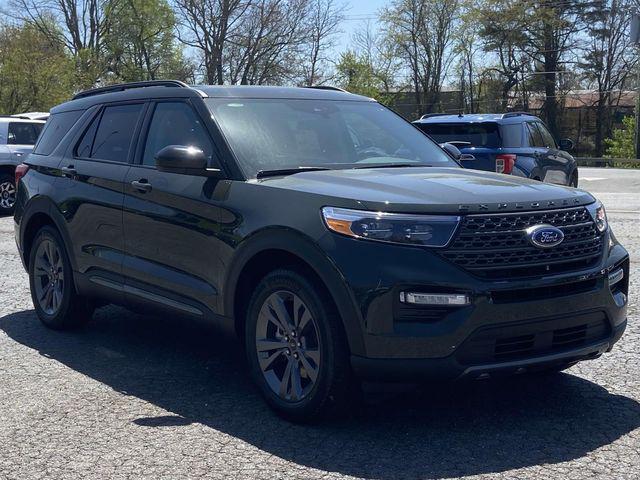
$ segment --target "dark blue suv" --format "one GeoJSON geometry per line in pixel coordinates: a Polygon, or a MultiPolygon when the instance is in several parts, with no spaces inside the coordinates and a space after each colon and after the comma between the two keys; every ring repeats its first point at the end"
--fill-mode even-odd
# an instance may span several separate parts
{"type": "Polygon", "coordinates": [[[450,115],[436,114],[426,115],[413,123],[440,144],[449,143],[457,147],[464,156],[459,160],[464,167],[520,176],[546,182],[578,187],[578,171],[575,159],[565,151],[572,148],[572,141],[564,138],[558,145],[544,123],[537,117],[526,113],[511,112],[504,114],[488,114],[450,115]]]}

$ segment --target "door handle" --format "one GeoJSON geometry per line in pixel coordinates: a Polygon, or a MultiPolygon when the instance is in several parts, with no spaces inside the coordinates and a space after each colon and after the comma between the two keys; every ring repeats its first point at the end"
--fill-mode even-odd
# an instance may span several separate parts
{"type": "Polygon", "coordinates": [[[145,179],[141,179],[139,180],[135,180],[131,182],[131,184],[134,188],[143,193],[144,193],[148,192],[152,190],[152,185],[145,179]]]}
{"type": "Polygon", "coordinates": [[[61,171],[62,171],[63,176],[72,177],[76,176],[77,175],[77,171],[72,164],[68,166],[62,167],[61,171]]]}

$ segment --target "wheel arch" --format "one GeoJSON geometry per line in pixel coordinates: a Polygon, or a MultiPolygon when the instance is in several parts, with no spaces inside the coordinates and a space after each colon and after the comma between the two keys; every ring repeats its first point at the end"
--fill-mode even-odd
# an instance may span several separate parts
{"type": "Polygon", "coordinates": [[[43,227],[47,225],[51,226],[57,230],[63,241],[65,249],[73,270],[76,270],[76,264],[75,259],[72,254],[71,243],[69,236],[64,226],[65,222],[51,201],[43,197],[35,197],[29,203],[25,209],[25,213],[21,219],[19,240],[25,266],[27,269],[32,245],[38,231],[43,227]]]}
{"type": "Polygon", "coordinates": [[[9,175],[15,175],[15,171],[16,165],[10,164],[3,164],[1,165],[0,166],[0,175],[8,174],[9,175]]]}
{"type": "Polygon", "coordinates": [[[337,268],[311,239],[300,233],[288,229],[270,228],[261,231],[246,239],[235,254],[233,263],[228,270],[223,296],[225,316],[233,319],[235,331],[239,335],[243,334],[246,306],[242,301],[266,274],[276,269],[289,267],[311,276],[324,287],[336,306],[340,315],[352,354],[364,354],[364,342],[362,334],[360,317],[353,298],[346,287],[346,283],[337,268]]]}

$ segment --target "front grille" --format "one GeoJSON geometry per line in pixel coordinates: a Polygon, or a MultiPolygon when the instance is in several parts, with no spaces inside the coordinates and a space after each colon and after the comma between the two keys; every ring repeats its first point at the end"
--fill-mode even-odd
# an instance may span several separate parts
{"type": "Polygon", "coordinates": [[[464,365],[475,365],[523,359],[565,351],[587,345],[606,338],[611,334],[611,329],[603,313],[593,313],[574,317],[546,320],[502,326],[497,326],[482,328],[473,333],[459,348],[456,353],[456,358],[464,365]]]}
{"type": "Polygon", "coordinates": [[[603,235],[599,234],[589,213],[585,207],[570,208],[535,212],[471,215],[464,217],[453,241],[449,247],[440,252],[443,256],[457,265],[479,276],[494,278],[532,276],[544,273],[558,273],[587,268],[596,264],[602,254],[603,246],[603,235]],[[528,241],[525,231],[528,227],[541,224],[547,224],[560,228],[566,237],[560,245],[547,249],[541,249],[534,246],[528,241]]]}

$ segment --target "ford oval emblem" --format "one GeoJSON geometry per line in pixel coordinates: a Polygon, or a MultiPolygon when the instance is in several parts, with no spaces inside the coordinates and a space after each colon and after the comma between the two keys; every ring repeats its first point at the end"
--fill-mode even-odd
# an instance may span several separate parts
{"type": "Polygon", "coordinates": [[[564,239],[564,233],[560,229],[550,225],[536,225],[526,229],[527,239],[535,246],[539,248],[550,248],[559,245],[564,239]]]}

